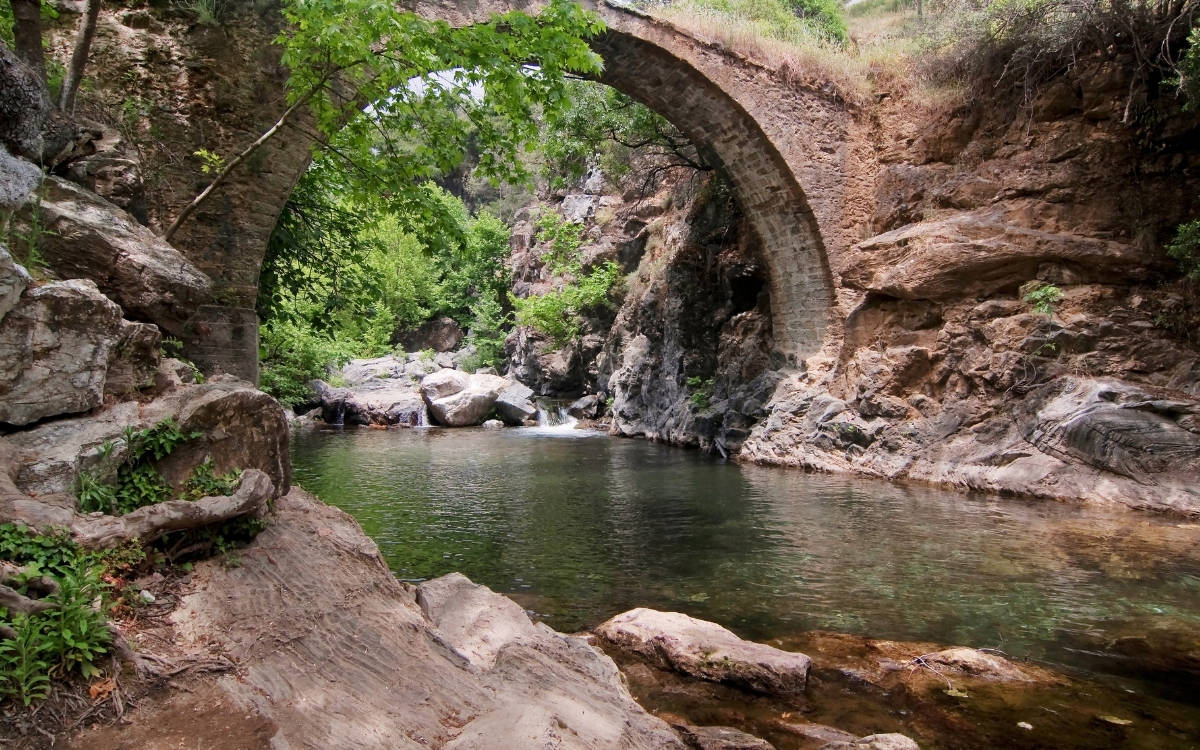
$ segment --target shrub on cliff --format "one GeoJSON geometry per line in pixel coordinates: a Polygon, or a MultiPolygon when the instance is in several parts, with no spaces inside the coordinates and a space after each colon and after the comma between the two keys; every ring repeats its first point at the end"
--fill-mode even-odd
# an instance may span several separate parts
{"type": "Polygon", "coordinates": [[[1072,69],[1081,58],[1095,53],[1124,62],[1130,74],[1128,103],[1175,76],[1189,32],[1200,17],[1200,4],[1189,0],[954,0],[930,2],[932,20],[925,64],[934,79],[962,81],[976,96],[1003,96],[1012,92],[1028,103],[1042,84],[1072,69]]]}

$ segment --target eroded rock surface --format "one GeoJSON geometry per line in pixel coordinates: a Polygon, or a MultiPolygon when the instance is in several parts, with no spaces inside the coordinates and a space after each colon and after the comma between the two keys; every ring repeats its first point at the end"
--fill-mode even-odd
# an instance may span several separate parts
{"type": "Polygon", "coordinates": [[[763,693],[785,696],[804,692],[811,659],[803,653],[783,651],[769,646],[743,640],[719,625],[677,613],[638,608],[612,618],[595,629],[596,635],[616,648],[635,654],[652,662],[702,679],[726,683],[763,693]]]}
{"type": "Polygon", "coordinates": [[[0,421],[15,425],[26,425],[48,417],[81,412],[96,408],[102,403],[110,357],[122,332],[121,309],[100,293],[91,281],[71,280],[46,284],[26,290],[15,307],[0,320],[0,421]]]}
{"type": "MultiPolygon", "coordinates": [[[[426,583],[424,592],[394,580],[373,544],[350,517],[296,490],[278,500],[278,512],[269,528],[240,553],[241,565],[237,570],[207,563],[197,567],[192,588],[175,617],[182,641],[203,652],[215,648],[237,656],[239,672],[216,682],[232,710],[259,717],[275,729],[272,746],[388,748],[436,746],[450,748],[684,748],[683,744],[664,722],[646,713],[629,696],[613,663],[582,640],[531,623],[517,605],[458,576],[426,583]]],[[[154,727],[156,706],[148,705],[134,714],[139,727],[154,727]]]]}
{"type": "Polygon", "coordinates": [[[48,177],[38,209],[45,232],[41,237],[39,250],[49,266],[61,278],[84,278],[93,280],[102,292],[120,305],[128,317],[152,323],[175,336],[183,336],[187,321],[212,297],[211,281],[179,252],[136,221],[121,209],[78,185],[56,177],[48,177]]]}

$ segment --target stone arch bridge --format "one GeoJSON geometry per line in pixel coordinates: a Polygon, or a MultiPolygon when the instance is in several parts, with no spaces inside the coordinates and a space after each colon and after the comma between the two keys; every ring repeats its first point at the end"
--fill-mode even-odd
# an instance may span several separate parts
{"type": "MultiPolygon", "coordinates": [[[[789,83],[776,74],[730,54],[715,43],[701,41],[670,24],[610,0],[584,0],[605,21],[608,30],[592,44],[606,61],[602,80],[666,117],[696,142],[709,146],[735,187],[741,206],[765,247],[776,347],[797,359],[819,352],[835,324],[831,263],[857,238],[855,208],[869,202],[873,184],[855,179],[852,164],[865,162],[854,151],[855,112],[831,87],[789,83]]],[[[312,130],[298,127],[281,132],[268,146],[256,169],[239,170],[176,235],[175,244],[214,279],[215,303],[201,308],[193,319],[187,349],[200,366],[257,380],[257,320],[254,310],[259,271],[270,233],[297,180],[308,166],[313,146],[312,130]]],[[[260,80],[240,83],[242,102],[222,107],[218,101],[192,111],[190,126],[204,131],[209,143],[227,141],[229,151],[272,124],[282,109],[282,72],[275,57],[274,71],[260,80]]],[[[418,12],[454,23],[469,23],[515,4],[460,1],[417,5],[418,12]]],[[[163,205],[176,212],[191,195],[175,187],[176,193],[157,196],[163,205]]],[[[251,72],[265,61],[228,59],[226,63],[251,72]]],[[[231,45],[224,56],[266,54],[231,45]]],[[[165,181],[191,189],[197,184],[195,176],[165,181]]]]}

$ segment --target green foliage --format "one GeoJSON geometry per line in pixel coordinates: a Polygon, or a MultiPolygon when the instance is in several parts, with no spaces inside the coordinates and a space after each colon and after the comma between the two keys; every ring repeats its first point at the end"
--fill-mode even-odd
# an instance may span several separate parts
{"type": "Polygon", "coordinates": [[[611,305],[610,295],[620,277],[620,268],[613,260],[587,271],[583,270],[580,250],[581,227],[552,212],[545,212],[537,219],[538,239],[550,246],[543,252],[542,259],[555,275],[571,277],[561,287],[547,293],[523,298],[511,297],[517,324],[530,327],[550,337],[558,347],[564,346],[576,341],[581,334],[582,315],[590,308],[611,305]]]}
{"type": "Polygon", "coordinates": [[[259,299],[262,388],[291,406],[309,397],[308,381],[326,377],[327,366],[339,366],[350,358],[389,354],[396,332],[415,327],[434,316],[448,315],[493,338],[500,333],[487,327],[503,324],[503,316],[495,312],[509,286],[507,226],[488,214],[472,217],[460,200],[429,182],[410,194],[407,205],[362,203],[345,196],[344,175],[331,160],[322,159],[302,178],[274,232],[263,268],[259,299]],[[480,309],[493,317],[479,318],[480,309]]]}
{"type": "Polygon", "coordinates": [[[689,389],[692,391],[689,397],[689,402],[696,408],[702,410],[707,409],[711,402],[714,386],[714,380],[711,378],[704,378],[697,376],[687,377],[686,383],[689,389]]]}
{"type": "Polygon", "coordinates": [[[539,151],[543,159],[543,176],[553,188],[562,188],[584,176],[592,166],[597,166],[609,177],[618,178],[627,173],[633,161],[646,170],[660,170],[680,166],[702,169],[710,168],[690,140],[661,116],[616,90],[592,81],[571,81],[567,88],[571,105],[559,117],[545,124],[546,131],[539,151]]]}
{"type": "Polygon", "coordinates": [[[460,27],[420,17],[385,0],[346,0],[342,1],[290,0],[283,9],[290,26],[277,40],[284,48],[283,62],[292,73],[288,83],[291,101],[309,101],[321,131],[331,138],[340,158],[367,168],[348,171],[347,182],[361,200],[385,195],[402,205],[419,187],[422,181],[455,168],[474,139],[479,149],[479,171],[489,178],[516,183],[529,178],[520,154],[540,141],[536,113],[551,118],[566,105],[565,74],[599,72],[603,63],[585,40],[603,29],[599,19],[570,0],[552,0],[534,16],[517,11],[496,15],[486,22],[460,27]],[[347,100],[347,88],[357,94],[347,100]]]}
{"type": "Polygon", "coordinates": [[[1035,312],[1047,315],[1053,315],[1057,305],[1063,297],[1061,289],[1055,285],[1036,281],[1032,281],[1022,286],[1021,293],[1022,299],[1031,305],[1035,312]]]}
{"type": "Polygon", "coordinates": [[[188,500],[197,500],[204,497],[232,495],[238,486],[240,475],[239,471],[230,471],[221,475],[216,475],[211,458],[206,460],[195,468],[184,486],[181,498],[188,500]]]}
{"type": "Polygon", "coordinates": [[[848,42],[848,34],[840,3],[835,0],[676,0],[670,5],[679,10],[724,18],[750,25],[760,36],[787,41],[793,41],[802,38],[812,38],[840,45],[848,42]]]}
{"type": "MultiPolygon", "coordinates": [[[[174,419],[167,419],[151,427],[140,430],[126,428],[123,437],[126,447],[126,455],[116,470],[116,481],[114,485],[106,485],[89,472],[80,472],[76,487],[80,510],[84,512],[101,512],[113,515],[122,515],[138,508],[171,499],[175,494],[156,467],[156,463],[171,453],[179,444],[201,436],[200,432],[186,433],[181,431],[174,419]]],[[[113,448],[110,444],[104,453],[110,454],[113,448]]]]}
{"type": "Polygon", "coordinates": [[[14,252],[14,256],[25,266],[30,273],[36,276],[44,275],[48,265],[42,253],[44,238],[56,234],[46,228],[41,207],[44,189],[40,188],[33,193],[33,199],[29,205],[30,211],[27,225],[19,230],[13,227],[8,227],[6,243],[14,252]]]}
{"type": "Polygon", "coordinates": [[[512,324],[511,316],[503,309],[499,300],[492,295],[479,300],[472,308],[472,321],[469,329],[468,342],[477,349],[475,355],[468,361],[463,363],[463,368],[468,371],[485,367],[497,367],[504,361],[504,345],[508,332],[512,324]]]}
{"type": "Polygon", "coordinates": [[[193,152],[193,155],[197,157],[201,163],[201,171],[205,174],[212,174],[219,173],[225,166],[225,159],[220,155],[207,149],[202,148],[193,152]]]}
{"type": "Polygon", "coordinates": [[[54,580],[60,589],[45,599],[55,607],[39,614],[10,616],[0,609],[0,622],[15,630],[16,638],[0,641],[0,695],[11,696],[26,706],[47,696],[51,685],[50,675],[78,673],[87,678],[98,674],[98,660],[109,649],[111,638],[101,607],[93,606],[104,601],[105,588],[101,580],[105,560],[101,555],[82,551],[73,544],[66,533],[38,534],[26,527],[10,523],[0,525],[0,558],[25,567],[29,572],[17,586],[21,593],[29,595],[26,585],[45,575],[54,580]]]}
{"type": "Polygon", "coordinates": [[[1200,25],[1192,28],[1187,40],[1187,49],[1177,66],[1177,75],[1170,81],[1177,86],[1185,101],[1184,108],[1190,110],[1200,109],[1200,25]]]}
{"type": "Polygon", "coordinates": [[[1182,224],[1178,227],[1176,235],[1172,242],[1167,246],[1167,254],[1178,261],[1181,269],[1189,279],[1200,282],[1200,219],[1182,224]]]}
{"type": "Polygon", "coordinates": [[[208,26],[220,26],[226,21],[234,6],[232,0],[179,0],[178,5],[182,9],[193,14],[197,23],[208,26]]]}

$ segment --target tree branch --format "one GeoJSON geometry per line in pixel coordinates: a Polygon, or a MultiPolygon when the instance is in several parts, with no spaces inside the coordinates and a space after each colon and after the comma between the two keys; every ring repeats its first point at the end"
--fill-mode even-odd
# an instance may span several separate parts
{"type": "Polygon", "coordinates": [[[77,37],[69,66],[65,74],[59,99],[59,108],[69,114],[73,114],[75,99],[96,31],[98,14],[101,6],[101,0],[88,0],[83,22],[83,26],[77,37]]]}

